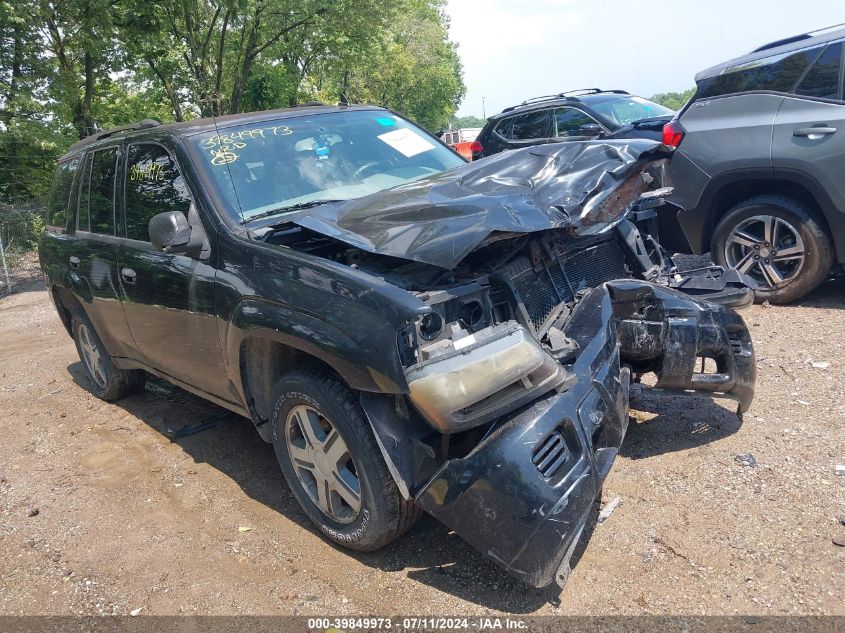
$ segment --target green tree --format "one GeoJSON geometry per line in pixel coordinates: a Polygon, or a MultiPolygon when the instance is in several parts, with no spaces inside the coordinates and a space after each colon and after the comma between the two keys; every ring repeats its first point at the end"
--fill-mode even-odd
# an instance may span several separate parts
{"type": "Polygon", "coordinates": [[[403,0],[398,6],[398,13],[388,26],[381,40],[368,55],[356,59],[345,68],[342,89],[350,101],[378,104],[399,111],[428,129],[435,130],[445,127],[457,108],[465,93],[460,60],[455,46],[448,38],[448,21],[444,11],[445,2],[441,0],[403,0]]]}
{"type": "Polygon", "coordinates": [[[468,116],[454,117],[450,120],[449,125],[453,128],[478,128],[483,127],[486,123],[486,119],[472,115],[466,115],[468,116]]]}
{"type": "Polygon", "coordinates": [[[0,2],[0,133],[0,195],[7,199],[41,197],[46,190],[54,162],[72,137],[67,127],[50,112],[47,92],[51,65],[41,55],[42,44],[37,20],[32,19],[40,10],[37,0],[18,0],[14,2],[0,2]]]}
{"type": "Polygon", "coordinates": [[[697,89],[693,87],[682,92],[676,92],[660,93],[653,95],[650,99],[657,103],[674,110],[678,110],[690,100],[697,89]]]}

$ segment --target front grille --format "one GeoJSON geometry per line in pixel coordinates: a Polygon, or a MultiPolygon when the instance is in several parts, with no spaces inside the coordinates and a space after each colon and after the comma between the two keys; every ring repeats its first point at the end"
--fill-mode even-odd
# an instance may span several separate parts
{"type": "Polygon", "coordinates": [[[532,457],[532,461],[544,478],[548,479],[552,478],[559,469],[565,462],[568,456],[568,450],[563,437],[560,432],[555,431],[546,438],[534,452],[532,457]]]}
{"type": "Polygon", "coordinates": [[[510,282],[524,305],[535,328],[539,329],[559,303],[572,301],[577,292],[585,288],[595,287],[607,281],[626,277],[624,255],[615,240],[609,240],[591,247],[561,256],[555,261],[538,269],[532,268],[528,259],[524,256],[511,263],[503,274],[510,282]]]}

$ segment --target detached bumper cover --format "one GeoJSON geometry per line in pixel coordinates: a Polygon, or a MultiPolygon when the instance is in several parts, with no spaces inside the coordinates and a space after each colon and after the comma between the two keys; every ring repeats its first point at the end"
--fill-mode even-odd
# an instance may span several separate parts
{"type": "Polygon", "coordinates": [[[739,315],[724,306],[693,299],[687,294],[668,288],[637,281],[619,280],[606,284],[612,298],[619,339],[621,360],[636,372],[654,371],[659,379],[653,390],[688,395],[701,395],[730,399],[739,403],[739,413],[746,411],[752,402],[756,377],[756,365],[751,338],[745,323],[739,315]]]}
{"type": "Polygon", "coordinates": [[[554,581],[584,523],[621,444],[628,424],[628,371],[621,371],[610,294],[601,287],[579,304],[568,323],[567,334],[578,341],[583,350],[570,371],[576,381],[564,392],[545,396],[498,426],[465,458],[448,460],[416,497],[417,503],[515,576],[531,586],[542,587],[554,581]]]}

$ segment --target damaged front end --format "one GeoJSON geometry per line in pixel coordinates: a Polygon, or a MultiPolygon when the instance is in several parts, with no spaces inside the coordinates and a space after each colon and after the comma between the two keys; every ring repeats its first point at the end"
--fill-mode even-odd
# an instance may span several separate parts
{"type": "Polygon", "coordinates": [[[665,190],[653,190],[660,145],[645,141],[630,143],[570,143],[511,152],[366,198],[320,207],[273,227],[262,240],[338,262],[406,290],[420,301],[419,315],[401,325],[396,344],[406,383],[399,394],[361,393],[361,402],[389,468],[402,493],[524,582],[537,587],[567,580],[569,557],[623,440],[628,421],[629,383],[648,373],[656,374],[655,392],[725,398],[735,401],[740,415],[753,400],[755,365],[750,335],[741,318],[731,308],[750,304],[754,290],[744,276],[713,266],[682,273],[658,243],[654,209],[664,203],[665,190]]]}
{"type": "MultiPolygon", "coordinates": [[[[418,464],[436,465],[432,475],[419,478],[409,487],[419,505],[521,580],[536,587],[567,580],[569,557],[624,437],[628,419],[628,389],[631,378],[652,371],[658,376],[655,391],[730,398],[738,402],[738,413],[747,409],[753,396],[755,365],[749,334],[740,317],[726,307],[692,299],[680,292],[645,281],[623,279],[605,282],[579,292],[564,309],[547,316],[524,294],[541,285],[544,275],[538,274],[532,283],[520,283],[519,273],[493,280],[485,300],[472,293],[427,298],[441,301],[402,334],[410,403],[441,439],[418,464]],[[479,314],[477,302],[488,307],[489,325],[473,329],[467,321],[444,322],[453,314],[479,314]],[[698,372],[698,363],[712,362],[712,371],[698,372]]],[[[414,463],[414,446],[423,446],[423,438],[412,438],[406,455],[397,443],[386,454],[401,463],[414,463]]],[[[418,468],[404,474],[413,481],[418,468]]]]}

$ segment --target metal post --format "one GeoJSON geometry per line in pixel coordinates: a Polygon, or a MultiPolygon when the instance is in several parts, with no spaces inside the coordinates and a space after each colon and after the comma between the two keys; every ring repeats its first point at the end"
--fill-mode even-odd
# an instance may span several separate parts
{"type": "Polygon", "coordinates": [[[2,260],[4,270],[9,293],[11,295],[12,288],[7,264],[3,244],[2,238],[0,235],[0,260],[2,260]]]}

